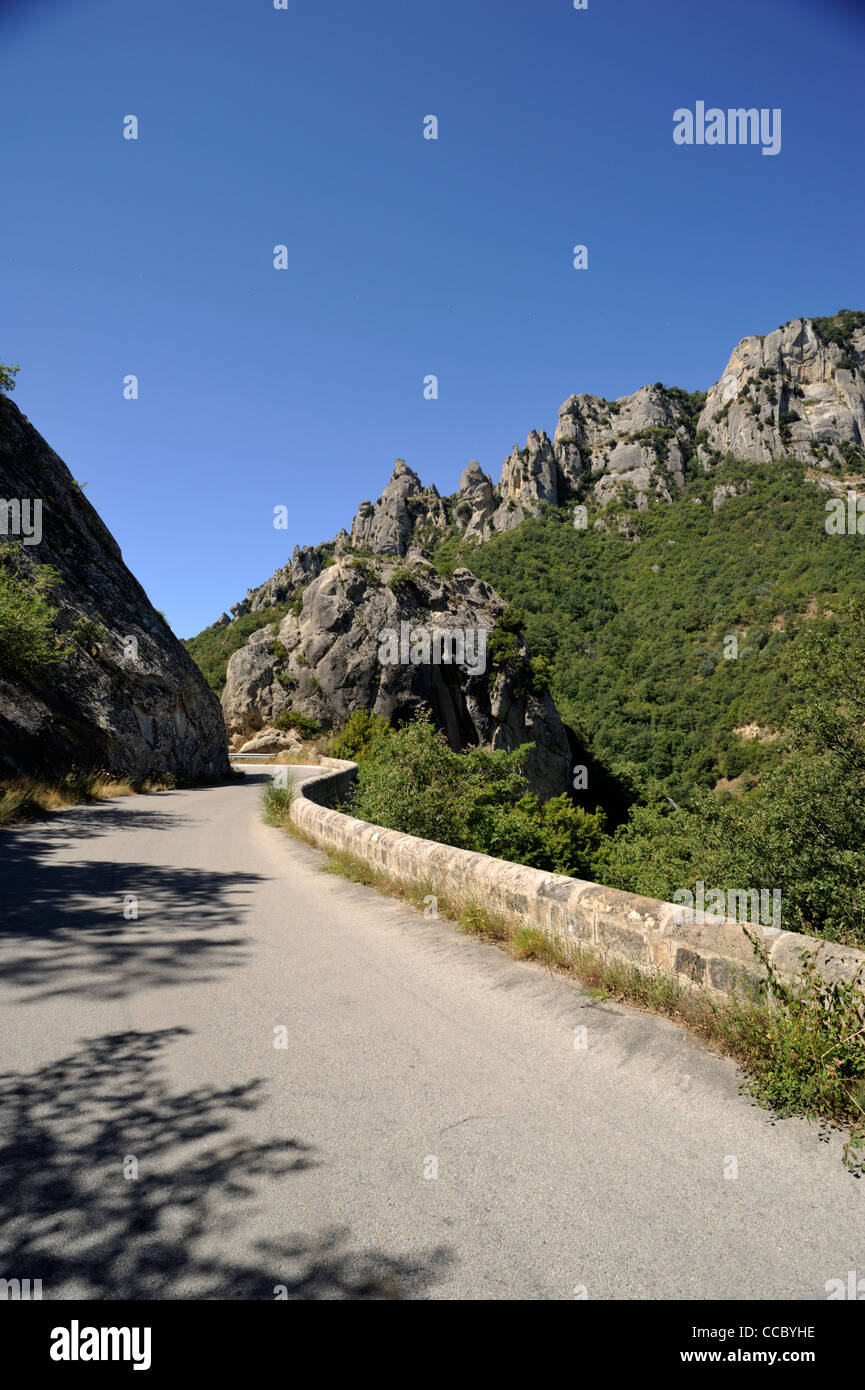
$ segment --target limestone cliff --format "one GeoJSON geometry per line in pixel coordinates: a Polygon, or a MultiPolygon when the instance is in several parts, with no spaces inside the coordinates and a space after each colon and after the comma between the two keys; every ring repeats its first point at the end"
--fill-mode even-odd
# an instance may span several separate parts
{"type": "Polygon", "coordinates": [[[726,452],[746,461],[767,462],[787,454],[803,461],[842,460],[848,447],[861,448],[865,439],[865,315],[841,314],[830,320],[797,319],[765,336],[744,338],[735,349],[720,380],[710,389],[698,425],[699,456],[705,468],[726,452]]]}
{"type": "Polygon", "coordinates": [[[2,567],[15,583],[33,581],[47,564],[55,569],[59,581],[50,594],[50,604],[57,609],[56,630],[65,658],[39,671],[16,670],[10,651],[0,652],[0,774],[35,774],[54,780],[73,768],[142,776],[170,773],[186,780],[228,771],[226,738],[219,704],[192,660],[124,564],[120,549],[63,462],[8,398],[0,394],[0,498],[41,502],[41,540],[27,545],[4,518],[2,567]]]}

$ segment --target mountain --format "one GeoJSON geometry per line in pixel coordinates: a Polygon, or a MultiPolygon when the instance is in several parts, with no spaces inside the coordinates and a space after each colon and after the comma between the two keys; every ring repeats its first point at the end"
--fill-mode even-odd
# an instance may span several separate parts
{"type": "Polygon", "coordinates": [[[35,775],[54,781],[73,769],[144,777],[171,774],[188,781],[228,771],[227,747],[220,705],[187,652],[123,562],[120,549],[63,462],[6,395],[0,394],[0,629],[0,774],[35,775]],[[30,525],[18,524],[22,513],[30,525]]]}
{"type": "MultiPolygon", "coordinates": [[[[658,782],[674,797],[696,784],[730,781],[771,757],[773,732],[784,721],[792,698],[787,672],[801,626],[834,611],[833,604],[858,590],[862,568],[850,537],[828,538],[824,525],[826,495],[844,495],[865,469],[865,313],[845,310],[829,318],[797,319],[764,336],[742,339],[718,382],[703,394],[655,383],[614,401],[576,393],[562,403],[554,435],[535,430],[505,459],[497,485],[474,460],[467,465],[455,494],[444,498],[399,458],[379,500],[361,502],[350,529],[329,542],[295,549],[289,562],[188,645],[217,691],[232,671],[226,708],[234,708],[237,673],[245,671],[262,625],[302,611],[332,567],[355,560],[435,562],[440,587],[467,567],[490,586],[500,616],[506,600],[522,609],[527,652],[548,663],[554,704],[593,754],[637,783],[658,782]]],[[[337,724],[351,708],[380,703],[380,695],[360,681],[345,700],[326,693],[315,704],[317,718],[337,724]]],[[[246,722],[236,735],[255,727],[249,708],[257,699],[244,674],[246,722]]],[[[411,710],[405,690],[388,711],[397,720],[411,710]]],[[[315,662],[330,660],[327,636],[315,646],[315,662]]],[[[453,596],[442,586],[439,601],[446,609],[453,596]]],[[[269,718],[263,693],[260,720],[269,718]]],[[[309,691],[298,690],[304,712],[309,691]]],[[[480,723],[471,738],[485,737],[480,723]]]]}

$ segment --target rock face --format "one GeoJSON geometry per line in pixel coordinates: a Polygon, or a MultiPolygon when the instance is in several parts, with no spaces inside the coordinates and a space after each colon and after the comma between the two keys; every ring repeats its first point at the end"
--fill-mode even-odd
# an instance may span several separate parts
{"type": "Polygon", "coordinates": [[[445,527],[447,518],[443,502],[434,485],[424,490],[418,477],[404,460],[396,459],[392,476],[377,504],[362,502],[352,525],[351,542],[356,548],[369,549],[377,553],[404,556],[415,538],[415,533],[419,526],[427,529],[445,527]]]}
{"type": "Polygon", "coordinates": [[[253,634],[247,644],[231,656],[223,699],[224,720],[233,743],[243,742],[290,710],[338,727],[357,709],[367,708],[398,723],[410,717],[422,705],[427,705],[454,750],[478,743],[509,751],[530,740],[536,744],[525,769],[533,787],[542,797],[560,793],[569,785],[570,757],[568,740],[550,696],[531,694],[527,688],[528,653],[522,642],[520,670],[493,669],[486,658],[486,636],[463,667],[448,661],[411,660],[410,643],[423,656],[417,632],[463,632],[468,653],[477,634],[490,632],[506,606],[493,590],[463,568],[444,580],[428,562],[416,557],[410,567],[386,558],[374,561],[338,558],[305,590],[299,615],[290,613],[280,622],[277,640],[268,626],[253,634]],[[388,652],[389,632],[398,646],[388,652]]]}
{"type": "Polygon", "coordinates": [[[490,478],[481,468],[477,460],[471,460],[461,476],[453,510],[453,522],[462,530],[468,539],[487,540],[492,528],[492,519],[499,506],[498,496],[490,478]]]}
{"type": "MultiPolygon", "coordinates": [[[[258,588],[248,590],[246,598],[233,606],[231,612],[236,617],[251,612],[263,611],[284,602],[318,575],[321,571],[327,546],[308,546],[300,547],[295,545],[291,559],[287,564],[276,571],[272,577],[258,588]]],[[[338,547],[346,533],[341,531],[335,543],[338,547]]]]}
{"type": "Polygon", "coordinates": [[[706,468],[726,452],[746,461],[767,462],[787,454],[804,461],[824,459],[843,460],[843,445],[861,446],[865,440],[865,326],[851,327],[844,345],[826,339],[825,321],[797,319],[766,336],[744,338],[735,349],[720,380],[709,391],[697,428],[705,434],[699,444],[699,458],[706,468]]]}
{"type": "Polygon", "coordinates": [[[593,494],[602,506],[626,483],[635,491],[638,506],[645,509],[652,494],[669,503],[684,485],[684,463],[689,451],[690,416],[681,396],[658,384],[644,387],[632,395],[609,403],[593,396],[571,396],[560,409],[555,446],[565,490],[573,491],[585,472],[592,481],[593,494]]]}
{"type": "Polygon", "coordinates": [[[24,544],[21,536],[8,535],[3,567],[19,578],[33,578],[42,564],[54,567],[60,579],[49,600],[59,611],[56,627],[71,652],[45,674],[28,677],[0,655],[0,769],[5,775],[32,774],[55,780],[72,768],[146,777],[169,773],[188,780],[228,772],[227,744],[219,704],[192,660],[124,564],[118,546],[64,464],[8,398],[0,394],[0,498],[42,500],[42,537],[38,544],[24,544]]]}

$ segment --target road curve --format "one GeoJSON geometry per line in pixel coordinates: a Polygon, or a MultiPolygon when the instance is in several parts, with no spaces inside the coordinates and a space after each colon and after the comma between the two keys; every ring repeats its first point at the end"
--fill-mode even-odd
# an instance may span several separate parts
{"type": "Polygon", "coordinates": [[[60,813],[0,836],[0,1144],[0,1251],[6,1277],[42,1278],[44,1298],[94,1298],[826,1299],[826,1282],[865,1268],[865,1184],[843,1170],[838,1134],[797,1119],[776,1122],[737,1093],[738,1070],[665,1020],[590,998],[539,965],[522,963],[363,887],[321,872],[321,855],[258,819],[263,772],[255,768],[243,784],[136,797],[60,813]]]}

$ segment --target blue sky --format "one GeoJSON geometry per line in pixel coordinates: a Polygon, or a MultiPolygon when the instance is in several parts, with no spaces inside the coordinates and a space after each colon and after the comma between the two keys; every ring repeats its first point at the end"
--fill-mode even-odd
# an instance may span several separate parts
{"type": "Polygon", "coordinates": [[[573,391],[619,396],[655,380],[698,390],[717,380],[736,341],[797,316],[864,306],[861,89],[865,11],[845,0],[725,0],[591,0],[583,12],[567,0],[292,0],[279,12],[270,0],[29,0],[0,2],[0,116],[4,133],[0,361],[21,363],[14,400],[67,463],[120,543],[126,561],[180,636],[191,636],[285,561],[293,546],[331,538],[364,498],[378,498],[398,456],[446,494],[473,456],[497,481],[503,459],[531,428],[554,429],[558,406],[573,391]],[[720,107],[782,108],[782,152],[769,158],[753,147],[675,146],[672,111],[700,101],[720,107]],[[588,245],[589,269],[573,269],[571,248],[588,245]],[[139,117],[139,140],[123,140],[123,117],[139,117]],[[288,506],[289,531],[273,529],[273,507],[288,506]],[[139,400],[123,400],[123,378],[139,377],[139,400]],[[273,269],[274,245],[288,246],[289,269],[273,269]],[[439,140],[423,139],[423,117],[438,117],[439,140]],[[426,374],[438,376],[438,400],[423,399],[426,374]]]}

